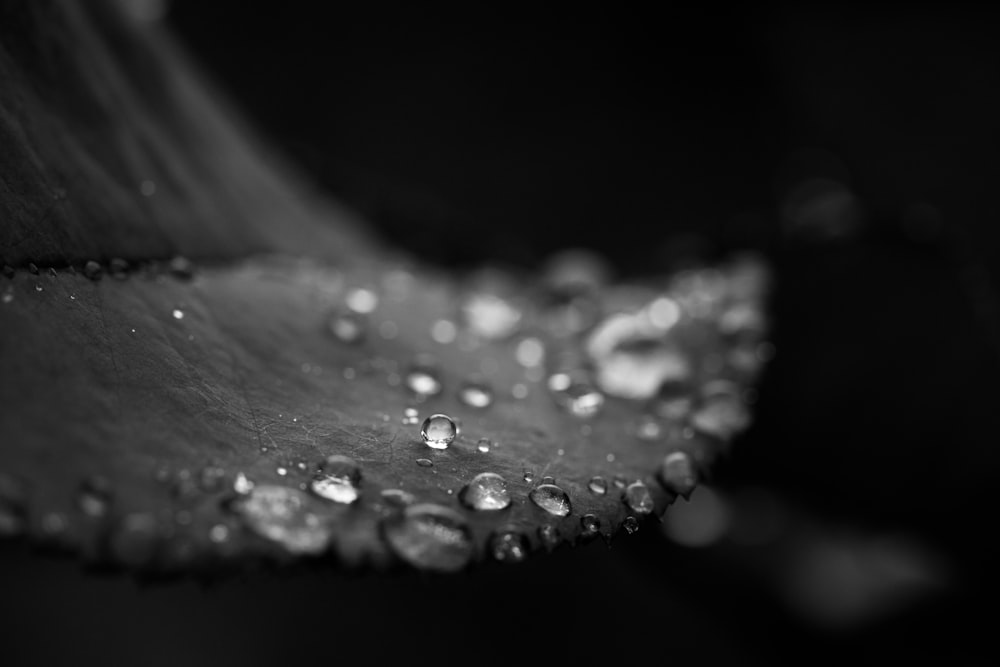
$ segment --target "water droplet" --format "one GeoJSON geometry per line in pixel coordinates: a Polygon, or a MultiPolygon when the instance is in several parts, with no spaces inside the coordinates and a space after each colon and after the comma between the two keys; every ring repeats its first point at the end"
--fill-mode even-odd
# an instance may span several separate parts
{"type": "Polygon", "coordinates": [[[462,403],[468,406],[478,408],[487,408],[493,401],[493,390],[487,385],[483,383],[469,381],[463,384],[459,391],[459,398],[462,403]]]}
{"type": "Polygon", "coordinates": [[[416,425],[419,421],[419,413],[417,409],[412,407],[409,407],[404,409],[402,421],[402,424],[407,425],[416,425]]]}
{"type": "Polygon", "coordinates": [[[593,476],[588,483],[588,489],[593,493],[597,495],[606,495],[608,488],[608,484],[604,477],[598,476],[593,476]]]}
{"type": "Polygon", "coordinates": [[[7,537],[12,537],[20,534],[24,531],[26,516],[27,494],[24,485],[17,479],[6,474],[0,473],[0,538],[7,537]]]}
{"type": "Polygon", "coordinates": [[[539,539],[545,548],[550,551],[560,543],[561,539],[561,531],[555,526],[547,524],[538,527],[537,532],[539,539]]]}
{"type": "Polygon", "coordinates": [[[209,537],[210,541],[216,544],[221,544],[226,542],[229,540],[230,530],[228,526],[224,524],[214,524],[209,531],[209,537]]]}
{"type": "Polygon", "coordinates": [[[638,514],[648,514],[652,513],[655,507],[654,500],[648,487],[640,481],[636,481],[629,485],[624,492],[623,499],[626,505],[634,512],[638,514]]]}
{"type": "Polygon", "coordinates": [[[364,338],[365,332],[365,321],[357,315],[352,313],[339,313],[332,316],[328,323],[329,329],[336,339],[341,342],[347,344],[351,344],[359,342],[364,338]]]}
{"type": "Polygon", "coordinates": [[[316,554],[325,550],[331,537],[330,527],[314,512],[309,496],[298,490],[280,486],[263,484],[255,487],[251,492],[234,503],[233,508],[251,530],[265,538],[280,544],[291,553],[316,554]]]}
{"type": "Polygon", "coordinates": [[[129,265],[127,261],[121,258],[112,258],[109,262],[109,272],[112,277],[119,280],[124,280],[127,276],[129,265]]]}
{"type": "Polygon", "coordinates": [[[170,261],[168,267],[168,271],[176,278],[184,280],[189,280],[193,278],[195,271],[195,267],[193,263],[185,257],[179,256],[175,256],[170,261]]]}
{"type": "Polygon", "coordinates": [[[122,517],[110,534],[108,540],[108,550],[114,561],[120,564],[138,568],[150,565],[156,557],[162,538],[159,524],[155,516],[149,513],[131,513],[122,517]]]}
{"type": "Polygon", "coordinates": [[[529,368],[534,368],[540,366],[544,360],[545,354],[545,347],[541,340],[537,338],[530,337],[524,339],[519,342],[515,350],[515,358],[520,365],[529,368]]]}
{"type": "Polygon", "coordinates": [[[100,264],[95,261],[91,260],[85,263],[83,271],[86,278],[93,280],[99,280],[102,275],[102,268],[100,264]]]}
{"type": "Polygon", "coordinates": [[[77,505],[83,513],[92,518],[100,518],[107,514],[112,498],[111,486],[107,479],[97,476],[93,476],[84,481],[77,497],[77,505]]]}
{"type": "Polygon", "coordinates": [[[492,443],[489,439],[484,437],[479,440],[477,444],[477,450],[481,453],[487,453],[490,451],[492,443]]]}
{"type": "Polygon", "coordinates": [[[180,320],[184,318],[185,314],[180,308],[176,308],[172,310],[172,315],[175,319],[180,320]]]}
{"type": "Polygon", "coordinates": [[[424,458],[420,458],[416,460],[416,464],[421,467],[431,467],[435,464],[429,459],[424,458]]]}
{"type": "Polygon", "coordinates": [[[442,384],[436,372],[429,368],[417,367],[408,372],[405,379],[406,387],[416,394],[421,397],[427,397],[439,394],[442,390],[442,384]]]}
{"type": "Polygon", "coordinates": [[[470,331],[480,337],[493,340],[507,337],[515,331],[522,317],[521,311],[506,300],[494,294],[484,293],[476,293],[469,296],[462,305],[462,309],[465,316],[466,323],[470,331]]]}
{"type": "Polygon", "coordinates": [[[534,473],[531,471],[526,469],[523,473],[523,477],[524,481],[530,484],[534,481],[534,473]]]}
{"type": "Polygon", "coordinates": [[[414,495],[406,491],[399,489],[386,489],[381,491],[380,496],[384,500],[390,505],[397,508],[402,508],[414,503],[416,499],[414,495]]]}
{"type": "Polygon", "coordinates": [[[502,510],[510,506],[511,498],[506,482],[499,474],[488,472],[477,474],[460,492],[460,500],[465,506],[478,511],[493,511],[502,510]]]}
{"type": "Polygon", "coordinates": [[[627,482],[624,476],[620,475],[616,475],[613,479],[613,483],[616,488],[623,489],[627,486],[627,482]]]}
{"type": "Polygon", "coordinates": [[[455,438],[458,433],[458,429],[454,421],[449,416],[442,414],[434,414],[424,420],[421,429],[421,436],[424,442],[430,447],[436,449],[446,449],[455,438]]]}
{"type": "Polygon", "coordinates": [[[728,388],[706,397],[690,418],[691,425],[699,431],[724,439],[730,438],[737,433],[744,430],[749,426],[751,419],[750,411],[742,401],[736,388],[728,388]]]}
{"type": "Polygon", "coordinates": [[[288,474],[288,472],[287,468],[283,466],[278,466],[276,470],[277,475],[284,477],[288,474]]]}
{"type": "Polygon", "coordinates": [[[455,324],[448,320],[441,319],[434,322],[431,331],[432,340],[440,344],[449,344],[455,341],[457,334],[457,328],[455,324]]]}
{"type": "Polygon", "coordinates": [[[430,504],[418,504],[407,507],[403,512],[387,517],[382,524],[382,535],[393,552],[404,561],[417,568],[445,572],[456,571],[464,567],[473,556],[473,545],[468,527],[463,517],[454,511],[442,506],[430,504]]]}
{"type": "MultiPolygon", "coordinates": [[[[587,382],[583,381],[572,381],[562,390],[556,392],[555,397],[558,403],[574,416],[584,418],[594,416],[603,407],[605,399],[603,394],[587,382]]],[[[552,387],[555,375],[549,378],[549,386],[552,387]]],[[[562,382],[558,381],[555,386],[562,386],[562,382]]]]}
{"type": "Polygon", "coordinates": [[[552,484],[546,484],[533,488],[529,494],[531,501],[539,507],[549,513],[556,516],[564,517],[570,514],[571,510],[571,504],[569,496],[564,490],[557,486],[552,484]]]}
{"type": "Polygon", "coordinates": [[[688,497],[697,484],[698,476],[696,468],[691,458],[686,452],[676,451],[667,455],[662,462],[659,472],[659,478],[665,488],[677,494],[688,497]]]}
{"type": "Polygon", "coordinates": [[[368,314],[374,311],[378,305],[378,295],[372,290],[365,288],[353,288],[346,293],[345,301],[349,309],[357,313],[364,314],[368,314]]]}
{"type": "Polygon", "coordinates": [[[338,503],[349,504],[355,502],[360,496],[361,469],[353,459],[340,455],[331,455],[320,466],[320,470],[310,484],[310,488],[313,493],[321,497],[338,503]]]}
{"type": "Polygon", "coordinates": [[[636,437],[642,440],[651,441],[658,439],[662,432],[661,424],[654,418],[650,416],[643,416],[638,422],[636,426],[636,437]]]}
{"type": "Polygon", "coordinates": [[[523,383],[517,383],[511,388],[511,393],[514,398],[520,400],[526,398],[529,392],[527,385],[523,383]]]}
{"type": "Polygon", "coordinates": [[[554,477],[550,476],[545,476],[540,480],[540,484],[552,485],[556,483],[554,477]]]}
{"type": "Polygon", "coordinates": [[[588,513],[581,517],[580,522],[582,528],[585,536],[594,536],[598,534],[601,527],[601,520],[593,514],[588,513]]]}
{"type": "Polygon", "coordinates": [[[624,520],[622,524],[622,528],[626,531],[627,534],[631,535],[637,532],[639,528],[639,524],[637,519],[633,516],[627,516],[624,520]]]}
{"type": "Polygon", "coordinates": [[[501,562],[514,563],[522,562],[527,557],[530,548],[527,538],[520,532],[513,530],[504,530],[493,534],[490,541],[490,552],[494,559],[501,562]]]}
{"type": "Polygon", "coordinates": [[[35,286],[35,290],[36,292],[40,292],[44,291],[44,289],[40,284],[36,284],[35,286]]]}

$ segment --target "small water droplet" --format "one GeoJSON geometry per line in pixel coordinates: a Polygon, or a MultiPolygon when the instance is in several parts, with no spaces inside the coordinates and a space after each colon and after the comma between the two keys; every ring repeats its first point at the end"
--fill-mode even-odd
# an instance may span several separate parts
{"type": "Polygon", "coordinates": [[[99,518],[106,515],[111,504],[112,498],[111,486],[107,479],[99,476],[92,476],[84,481],[81,486],[77,498],[77,505],[83,513],[92,518],[99,518]]]}
{"type": "Polygon", "coordinates": [[[353,288],[346,293],[345,300],[348,308],[357,313],[364,314],[368,314],[374,311],[378,305],[378,296],[373,290],[365,288],[353,288]]]}
{"type": "Polygon", "coordinates": [[[623,495],[623,499],[626,505],[634,512],[638,514],[648,514],[652,513],[655,507],[654,500],[648,487],[640,480],[628,485],[623,495]]]}
{"type": "Polygon", "coordinates": [[[127,261],[121,258],[112,258],[109,262],[109,272],[112,277],[119,280],[122,280],[126,278],[128,273],[129,265],[127,261]]]}
{"type": "Polygon", "coordinates": [[[234,479],[233,489],[237,494],[244,495],[250,493],[253,489],[255,485],[253,481],[248,478],[243,472],[239,472],[234,479]]]}
{"type": "Polygon", "coordinates": [[[230,536],[230,530],[228,526],[224,524],[214,524],[209,531],[209,537],[210,541],[216,544],[221,544],[227,542],[230,536]]]}
{"type": "Polygon", "coordinates": [[[360,342],[364,337],[366,329],[365,322],[362,318],[353,313],[337,313],[331,317],[328,323],[328,327],[330,331],[338,341],[347,344],[352,344],[360,342]]]}
{"type": "Polygon", "coordinates": [[[593,493],[597,495],[606,495],[608,488],[608,484],[605,478],[598,476],[593,476],[588,483],[588,489],[593,493]]]}
{"type": "Polygon", "coordinates": [[[493,389],[484,383],[470,381],[463,384],[459,391],[459,398],[462,403],[470,407],[479,408],[485,408],[492,404],[493,400],[493,389]]]}
{"type": "Polygon", "coordinates": [[[35,286],[35,290],[36,292],[40,292],[44,291],[44,289],[40,284],[36,284],[35,286]]]}
{"type": "Polygon", "coordinates": [[[494,294],[484,293],[476,293],[471,295],[464,301],[462,308],[468,328],[474,334],[483,338],[493,340],[507,337],[515,331],[522,318],[522,312],[506,300],[494,294]]]}
{"type": "Polygon", "coordinates": [[[455,324],[448,320],[441,319],[434,322],[431,331],[432,340],[440,344],[449,344],[455,341],[457,334],[457,328],[455,324]]]}
{"type": "Polygon", "coordinates": [[[28,266],[28,270],[31,274],[36,275],[40,274],[39,273],[39,268],[33,263],[29,263],[28,266]]]}
{"type": "Polygon", "coordinates": [[[283,466],[278,466],[276,470],[277,475],[284,477],[288,474],[288,472],[287,468],[283,466]]]}
{"type": "Polygon", "coordinates": [[[627,481],[625,477],[621,475],[616,475],[613,479],[613,483],[616,488],[623,489],[627,486],[627,481]]]}
{"type": "Polygon", "coordinates": [[[407,425],[416,425],[419,421],[419,414],[417,408],[409,407],[404,409],[402,420],[402,424],[407,425]]]}
{"type": "Polygon", "coordinates": [[[641,440],[650,441],[658,439],[663,431],[661,425],[653,416],[643,416],[638,422],[636,426],[636,437],[641,440]]]}
{"type": "Polygon", "coordinates": [[[487,453],[490,451],[492,443],[489,439],[484,437],[479,440],[477,444],[477,450],[481,453],[487,453]]]}
{"type": "Polygon", "coordinates": [[[425,467],[428,468],[434,466],[433,462],[429,459],[424,458],[420,458],[416,460],[416,464],[421,467],[425,467]]]}
{"type": "Polygon", "coordinates": [[[488,472],[477,474],[460,492],[460,501],[468,508],[480,511],[493,511],[502,510],[510,506],[511,498],[506,482],[499,474],[488,472]]]}
{"type": "Polygon", "coordinates": [[[233,504],[233,508],[251,530],[265,538],[280,544],[290,553],[316,554],[326,550],[331,536],[330,526],[315,513],[310,497],[301,491],[281,486],[260,484],[247,495],[240,498],[233,504]]]}
{"type": "Polygon", "coordinates": [[[184,318],[185,314],[180,308],[174,308],[172,311],[172,315],[175,319],[180,320],[184,318]]]}
{"type": "Polygon", "coordinates": [[[417,568],[447,572],[456,571],[464,567],[473,556],[473,544],[467,524],[461,515],[445,507],[431,504],[418,504],[407,507],[403,512],[387,517],[382,524],[382,535],[392,551],[404,561],[417,568]]]}
{"type": "Polygon", "coordinates": [[[594,536],[598,534],[601,527],[601,520],[593,514],[588,513],[581,517],[580,522],[582,528],[585,536],[594,536]]]}
{"type": "Polygon", "coordinates": [[[552,484],[544,484],[536,487],[529,492],[529,497],[533,503],[550,514],[561,517],[569,515],[571,511],[571,504],[569,496],[564,490],[557,486],[552,484]]]}
{"type": "Polygon", "coordinates": [[[549,377],[548,385],[557,403],[572,415],[583,418],[590,417],[598,413],[603,406],[605,401],[604,395],[589,383],[583,380],[572,380],[569,375],[562,373],[557,373],[549,377]]]}
{"type": "Polygon", "coordinates": [[[637,519],[633,516],[627,516],[624,520],[622,524],[622,528],[626,531],[627,534],[631,535],[637,532],[639,528],[639,524],[637,519]]]}
{"type": "Polygon", "coordinates": [[[545,347],[540,339],[532,337],[528,337],[520,341],[515,350],[515,358],[520,365],[527,368],[535,368],[541,365],[544,360],[545,354],[545,347]]]}
{"type": "Polygon", "coordinates": [[[442,390],[442,384],[436,372],[432,369],[424,367],[415,367],[408,372],[405,379],[406,387],[420,397],[427,397],[439,394],[442,390]]]}
{"type": "Polygon", "coordinates": [[[530,484],[534,481],[534,473],[531,471],[526,469],[523,473],[523,477],[524,481],[530,484]]]}
{"type": "Polygon", "coordinates": [[[490,541],[490,552],[494,559],[500,562],[517,563],[524,561],[528,554],[530,548],[527,538],[520,532],[513,530],[503,530],[493,534],[490,541]]]}
{"type": "Polygon", "coordinates": [[[537,532],[539,539],[545,548],[550,551],[560,543],[561,539],[561,531],[555,526],[547,524],[538,527],[537,532]]]}
{"type": "Polygon", "coordinates": [[[83,271],[86,278],[93,280],[98,280],[101,278],[103,271],[101,265],[95,261],[91,260],[85,263],[83,271]]]}
{"type": "Polygon", "coordinates": [[[0,299],[4,304],[8,304],[12,302],[14,298],[13,290],[9,287],[4,290],[4,291],[0,299]]]}
{"type": "Polygon", "coordinates": [[[355,502],[360,496],[361,469],[353,459],[340,455],[331,455],[320,466],[320,470],[310,484],[310,490],[315,494],[321,497],[338,503],[347,504],[355,502]]]}
{"type": "Polygon", "coordinates": [[[176,278],[184,280],[189,280],[193,278],[195,271],[195,267],[193,263],[185,257],[179,256],[175,256],[170,261],[168,267],[168,271],[176,278]]]}
{"type": "Polygon", "coordinates": [[[436,449],[446,449],[456,437],[458,433],[458,428],[452,418],[443,414],[434,414],[424,420],[421,429],[421,436],[424,442],[430,447],[436,449]]]}
{"type": "Polygon", "coordinates": [[[529,390],[528,386],[523,383],[517,383],[512,386],[511,393],[515,399],[522,400],[528,396],[529,390]]]}
{"type": "Polygon", "coordinates": [[[688,497],[697,484],[698,476],[695,466],[691,458],[686,452],[678,451],[669,454],[663,459],[659,472],[659,479],[665,488],[681,496],[688,497]]]}

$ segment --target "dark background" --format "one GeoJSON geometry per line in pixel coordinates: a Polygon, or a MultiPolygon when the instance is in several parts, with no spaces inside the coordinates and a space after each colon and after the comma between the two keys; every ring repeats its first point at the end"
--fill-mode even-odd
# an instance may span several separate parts
{"type": "Polygon", "coordinates": [[[652,529],[606,548],[598,543],[512,568],[489,566],[471,575],[446,579],[305,572],[263,574],[206,588],[192,582],[147,588],[121,577],[97,578],[69,562],[36,560],[9,548],[0,595],[33,600],[4,630],[13,635],[44,627],[55,634],[32,648],[39,665],[73,658],[120,664],[253,664],[282,661],[504,664],[602,660],[765,664],[777,659],[868,662],[948,655],[950,664],[974,664],[990,652],[996,577],[991,488],[998,470],[996,384],[1000,338],[997,291],[997,120],[1000,116],[1000,26],[993,13],[974,5],[668,10],[662,16],[593,3],[544,17],[527,6],[468,16],[395,8],[333,8],[312,3],[176,0],[167,20],[239,108],[314,180],[366,215],[384,240],[452,268],[492,261],[532,270],[557,248],[594,247],[625,277],[661,272],[680,246],[712,258],[736,248],[758,248],[774,263],[777,280],[773,306],[778,354],[761,389],[756,422],[719,473],[719,489],[764,486],[805,524],[867,535],[905,535],[938,556],[949,576],[944,590],[831,630],[787,606],[778,591],[786,546],[749,550],[724,543],[702,551],[674,545],[652,529]]]}

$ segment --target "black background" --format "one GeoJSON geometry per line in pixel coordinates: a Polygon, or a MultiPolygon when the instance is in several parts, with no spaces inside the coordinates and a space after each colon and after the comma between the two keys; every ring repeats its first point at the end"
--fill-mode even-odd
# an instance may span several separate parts
{"type": "Polygon", "coordinates": [[[121,577],[82,576],[76,563],[31,559],[23,550],[7,548],[0,596],[30,601],[2,634],[38,633],[30,646],[37,665],[73,659],[114,664],[415,663],[513,664],[596,660],[763,664],[779,659],[875,662],[946,654],[954,664],[972,664],[990,648],[988,605],[996,582],[990,488],[998,468],[996,385],[1000,347],[995,270],[998,258],[997,121],[1000,116],[1000,52],[996,16],[977,5],[675,10],[656,15],[595,3],[544,16],[527,6],[465,16],[395,8],[335,8],[291,1],[281,3],[177,0],[168,21],[243,112],[314,180],[366,215],[384,240],[456,269],[491,260],[530,270],[559,247],[599,248],[621,277],[661,271],[681,235],[710,258],[733,248],[759,248],[773,261],[778,281],[773,306],[778,354],[761,391],[756,420],[720,473],[720,485],[761,484],[818,520],[871,532],[907,533],[944,555],[955,578],[947,593],[849,632],[824,632],[785,608],[768,582],[733,564],[739,553],[684,550],[648,530],[607,550],[599,543],[512,568],[489,566],[469,576],[446,579],[309,572],[263,574],[206,588],[192,582],[147,588],[121,577]],[[838,239],[790,232],[780,213],[791,183],[824,175],[846,184],[865,208],[862,223],[838,239]],[[826,156],[822,162],[797,160],[803,153],[826,156]]]}

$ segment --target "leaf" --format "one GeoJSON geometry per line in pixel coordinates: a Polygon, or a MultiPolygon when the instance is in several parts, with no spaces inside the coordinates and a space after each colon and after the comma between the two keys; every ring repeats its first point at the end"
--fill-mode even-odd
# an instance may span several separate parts
{"type": "Polygon", "coordinates": [[[0,292],[0,531],[84,553],[92,559],[148,570],[183,571],[331,553],[347,565],[384,565],[399,559],[420,568],[453,571],[485,556],[517,562],[531,550],[633,530],[690,489],[748,420],[747,394],[768,352],[762,308],[768,277],[758,259],[740,257],[720,270],[701,266],[633,285],[608,284],[596,259],[569,254],[538,276],[515,276],[495,269],[458,278],[377,249],[355,232],[333,204],[302,205],[295,182],[235,133],[154,32],[143,42],[136,27],[99,3],[84,11],[72,3],[54,3],[51,15],[25,6],[29,53],[45,53],[48,20],[93,43],[72,58],[50,43],[60,67],[31,71],[16,48],[0,53],[0,75],[22,85],[20,103],[5,95],[0,126],[13,148],[3,168],[5,214],[12,222],[3,247],[9,281],[0,292]],[[461,428],[448,448],[429,447],[420,423],[436,414],[449,415],[461,428]],[[121,118],[101,87],[105,79],[117,82],[110,96],[139,111],[121,118]],[[151,68],[167,86],[166,105],[142,78],[151,68]],[[53,173],[72,185],[46,209],[53,173]],[[210,258],[198,270],[172,253],[179,250],[210,258]],[[94,148],[81,139],[90,133],[110,139],[94,148]],[[60,77],[81,103],[67,106],[60,77]],[[110,138],[120,135],[128,149],[116,153],[110,138]],[[24,174],[25,188],[10,188],[14,173],[24,174]],[[133,50],[150,59],[125,59],[133,50]]]}

